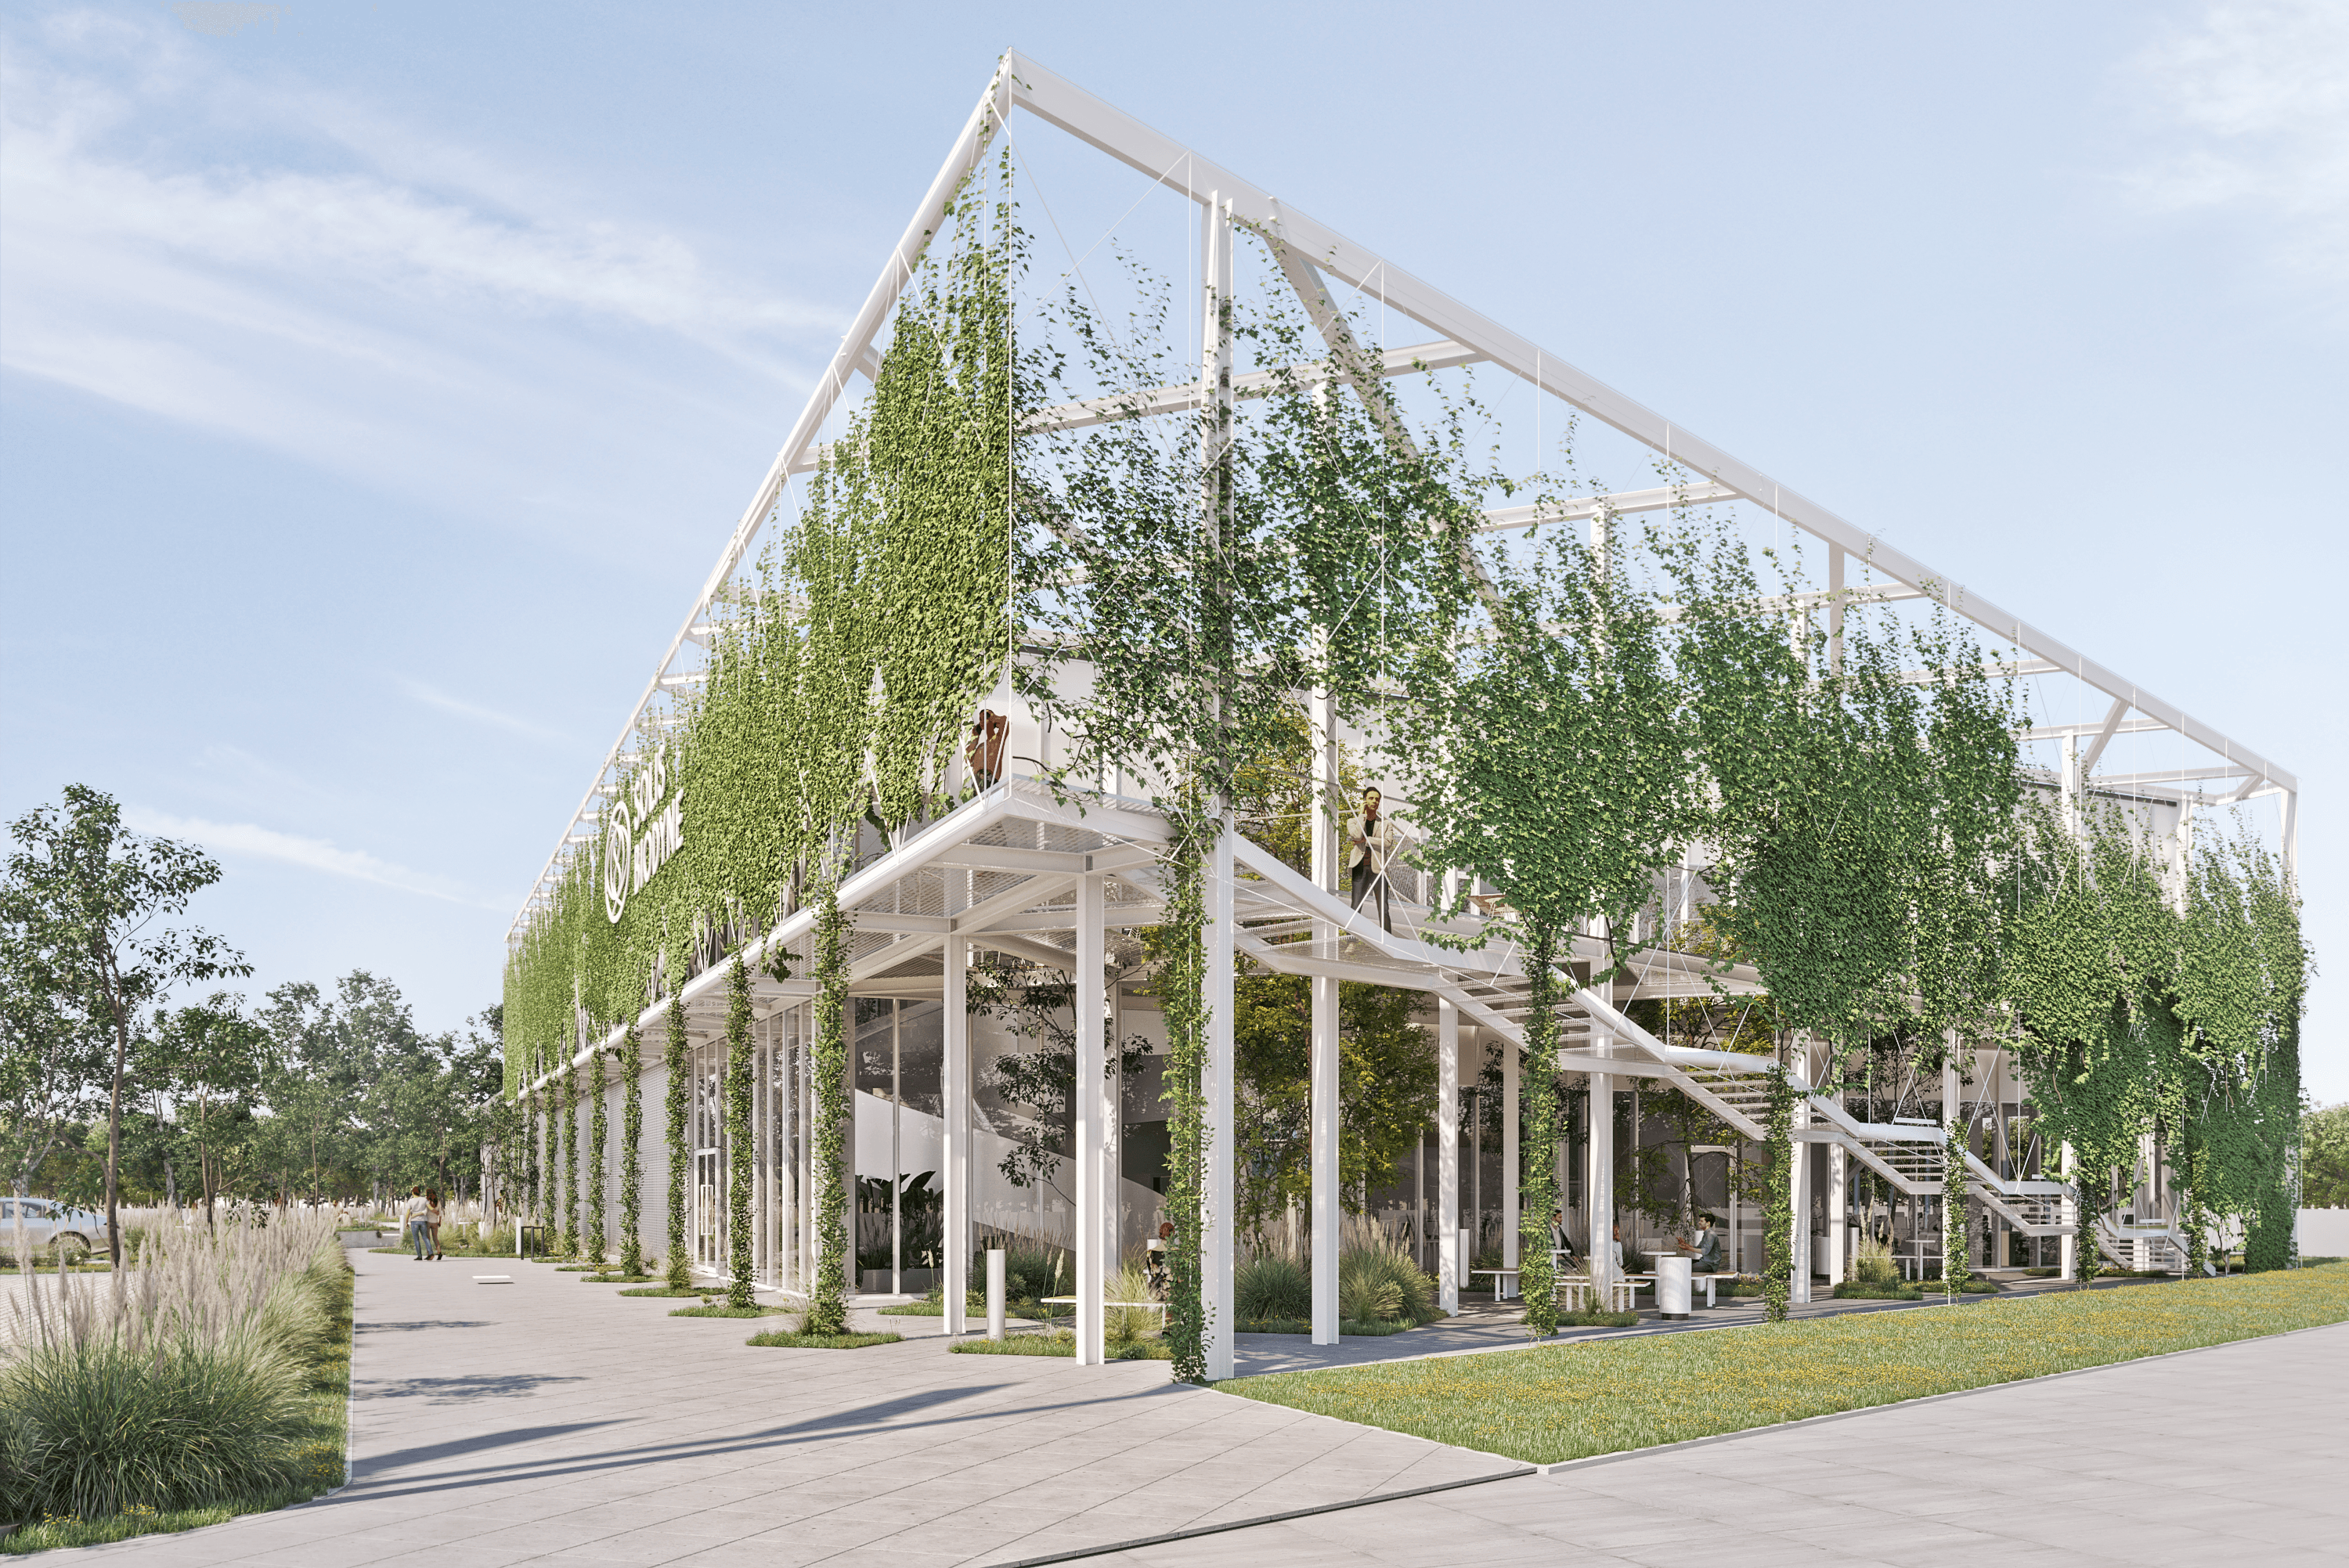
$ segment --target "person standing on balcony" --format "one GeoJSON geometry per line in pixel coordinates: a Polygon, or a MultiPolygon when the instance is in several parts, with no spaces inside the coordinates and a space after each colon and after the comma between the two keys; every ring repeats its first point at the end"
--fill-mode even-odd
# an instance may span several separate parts
{"type": "Polygon", "coordinates": [[[965,753],[965,759],[974,790],[984,791],[1000,779],[1004,750],[1009,727],[1009,717],[982,708],[972,725],[965,753]]]}
{"type": "Polygon", "coordinates": [[[1363,790],[1361,811],[1348,820],[1346,829],[1352,907],[1358,910],[1374,894],[1381,930],[1392,933],[1388,870],[1394,845],[1392,824],[1382,812],[1382,794],[1376,787],[1363,790]]]}

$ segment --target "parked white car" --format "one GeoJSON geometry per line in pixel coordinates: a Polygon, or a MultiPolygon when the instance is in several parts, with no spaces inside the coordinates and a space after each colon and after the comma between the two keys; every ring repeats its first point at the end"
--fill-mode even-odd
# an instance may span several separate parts
{"type": "Polygon", "coordinates": [[[18,1243],[19,1223],[25,1246],[45,1249],[54,1242],[86,1252],[95,1249],[107,1236],[104,1216],[45,1199],[0,1196],[0,1253],[13,1253],[18,1243]]]}

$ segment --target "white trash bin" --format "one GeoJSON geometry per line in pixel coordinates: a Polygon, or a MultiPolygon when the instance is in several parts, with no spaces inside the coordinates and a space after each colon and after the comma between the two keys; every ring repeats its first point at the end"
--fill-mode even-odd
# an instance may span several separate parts
{"type": "Polygon", "coordinates": [[[1692,1259],[1686,1256],[1661,1256],[1655,1261],[1657,1306],[1660,1318],[1669,1321],[1684,1320],[1691,1316],[1692,1300],[1692,1259]]]}

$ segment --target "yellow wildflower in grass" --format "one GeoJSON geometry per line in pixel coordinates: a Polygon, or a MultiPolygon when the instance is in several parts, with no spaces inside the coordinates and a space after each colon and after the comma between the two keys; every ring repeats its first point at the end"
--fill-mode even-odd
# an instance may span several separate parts
{"type": "Polygon", "coordinates": [[[2349,1320],[2349,1264],[2244,1276],[2042,1295],[1961,1305],[1873,1312],[1712,1331],[1569,1343],[1516,1351],[1261,1377],[1220,1383],[1220,1390],[1542,1464],[1673,1441],[2349,1320]]]}

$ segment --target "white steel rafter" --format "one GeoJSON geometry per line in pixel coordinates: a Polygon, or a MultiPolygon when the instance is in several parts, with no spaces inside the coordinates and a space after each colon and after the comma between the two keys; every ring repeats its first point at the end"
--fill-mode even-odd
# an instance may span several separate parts
{"type": "MultiPolygon", "coordinates": [[[[2102,722],[2024,732],[2025,740],[2072,737],[2090,741],[2077,776],[2085,779],[2114,736],[2158,729],[2176,732],[2223,760],[2225,768],[2085,779],[2085,789],[2219,777],[2237,784],[2232,801],[2280,794],[2286,868],[2295,860],[2298,781],[2294,774],[1839,516],[1242,179],[1014,51],[1005,55],[751,500],[509,930],[517,941],[574,845],[591,841],[598,800],[616,779],[639,731],[662,720],[655,702],[700,678],[678,664],[688,649],[704,649],[715,629],[710,613],[779,501],[790,475],[814,468],[817,433],[846,391],[850,375],[877,373],[875,341],[942,222],[948,199],[1016,109],[1028,112],[1204,207],[1210,200],[1269,243],[1310,310],[1317,304],[1308,272],[1377,296],[1386,309],[1426,327],[1433,342],[1378,352],[1355,373],[1392,376],[1488,362],[1642,444],[1693,476],[1688,484],[1488,512],[1485,530],[1497,532],[1539,522],[1742,500],[1829,544],[1831,562],[1848,557],[1900,586],[1857,592],[1849,598],[1931,598],[2030,655],[2000,667],[2003,674],[2066,674],[2113,700],[2102,722]]],[[[1042,411],[1030,428],[1079,428],[1115,418],[1188,408],[1196,390],[1185,386],[1158,399],[1105,399],[1042,411]]],[[[1234,387],[1246,396],[1255,377],[1238,377],[1234,387]]]]}

